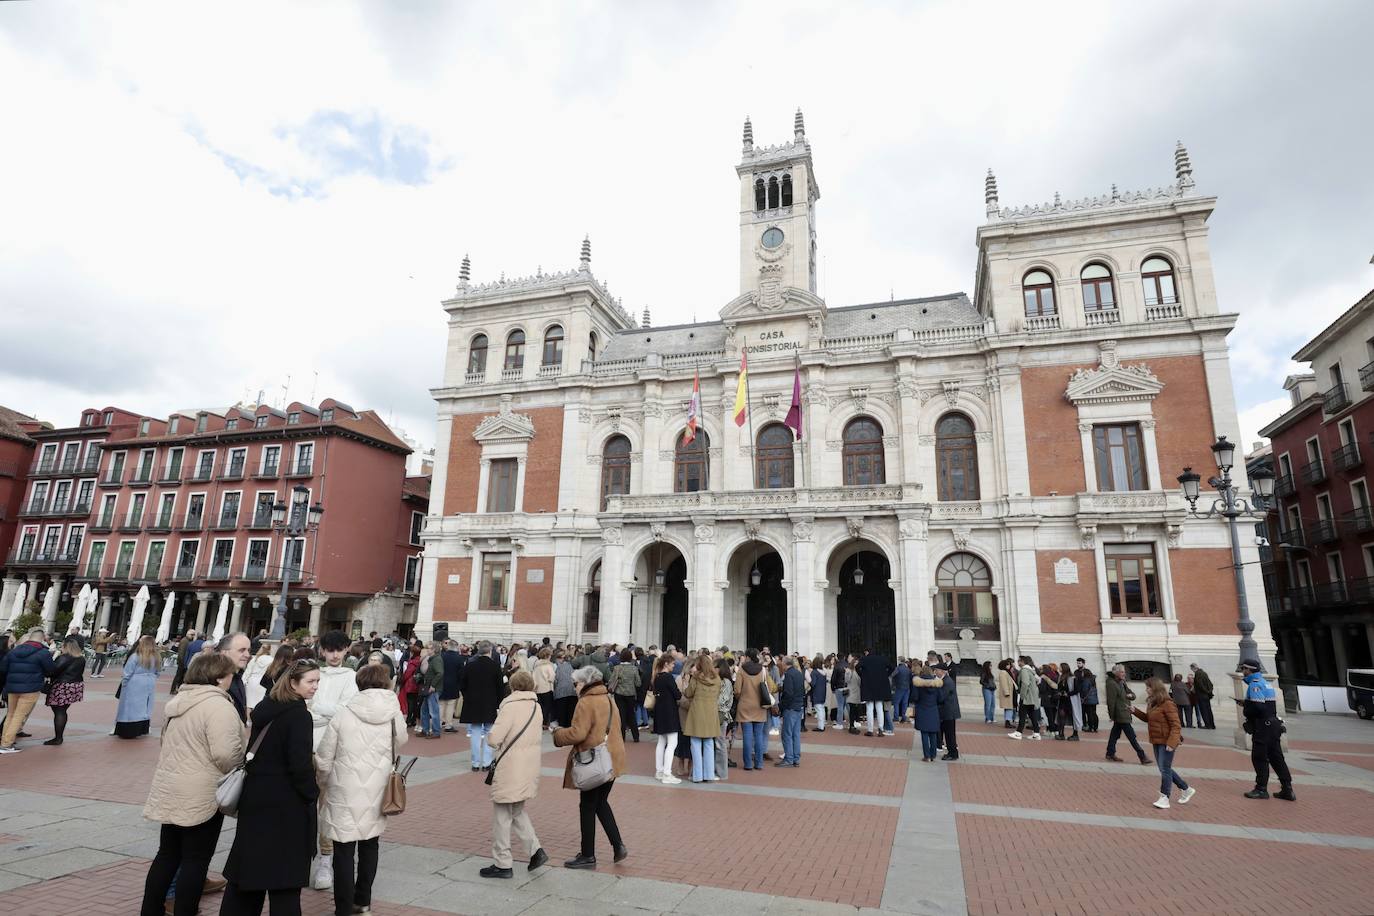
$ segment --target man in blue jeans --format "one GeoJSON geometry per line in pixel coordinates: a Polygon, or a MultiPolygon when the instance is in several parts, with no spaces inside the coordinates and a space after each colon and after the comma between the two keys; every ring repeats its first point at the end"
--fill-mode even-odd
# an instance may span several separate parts
{"type": "Polygon", "coordinates": [[[775,763],[776,767],[797,767],[799,763],[801,735],[801,726],[805,713],[805,685],[803,677],[790,656],[783,656],[778,659],[781,681],[778,703],[782,714],[781,735],[783,746],[783,759],[775,763]]]}

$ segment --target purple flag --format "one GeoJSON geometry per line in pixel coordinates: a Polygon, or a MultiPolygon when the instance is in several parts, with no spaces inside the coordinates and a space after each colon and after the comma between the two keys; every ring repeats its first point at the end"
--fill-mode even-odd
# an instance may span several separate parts
{"type": "Polygon", "coordinates": [[[784,421],[784,425],[791,428],[799,441],[803,438],[803,429],[799,365],[794,371],[794,382],[791,403],[788,412],[784,421]]]}

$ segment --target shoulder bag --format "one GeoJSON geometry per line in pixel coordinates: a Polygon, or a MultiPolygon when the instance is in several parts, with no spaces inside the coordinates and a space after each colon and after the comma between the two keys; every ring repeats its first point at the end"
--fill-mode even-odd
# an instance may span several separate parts
{"type": "Polygon", "coordinates": [[[381,804],[381,812],[385,817],[403,813],[406,807],[406,777],[417,761],[418,757],[400,757],[396,755],[395,744],[395,726],[393,721],[391,731],[391,736],[393,767],[383,794],[381,804]]]}
{"type": "Polygon", "coordinates": [[[649,691],[646,694],[642,705],[646,711],[651,711],[654,709],[656,702],[656,691],[651,687],[649,691]]]}
{"type": "Polygon", "coordinates": [[[259,734],[247,753],[243,762],[233,769],[219,778],[216,790],[216,801],[219,811],[228,817],[236,817],[245,779],[247,764],[253,760],[263,740],[273,724],[269,722],[259,734]]]}
{"type": "Polygon", "coordinates": [[[487,770],[484,782],[488,786],[492,785],[497,767],[509,751],[518,741],[526,731],[539,711],[539,707],[536,702],[529,719],[516,735],[512,741],[508,742],[487,770]]]}
{"type": "MultiPolygon", "coordinates": [[[[685,688],[678,699],[678,706],[680,714],[685,715],[689,713],[692,703],[692,698],[687,696],[685,688]]],[[[688,682],[689,686],[692,684],[692,678],[689,674],[688,682]]],[[[695,694],[695,687],[692,692],[695,694]]]]}
{"type": "Polygon", "coordinates": [[[574,751],[571,776],[574,787],[581,791],[594,789],[615,779],[613,764],[607,743],[611,728],[613,713],[612,701],[608,698],[608,717],[606,733],[601,743],[586,751],[574,751]]]}

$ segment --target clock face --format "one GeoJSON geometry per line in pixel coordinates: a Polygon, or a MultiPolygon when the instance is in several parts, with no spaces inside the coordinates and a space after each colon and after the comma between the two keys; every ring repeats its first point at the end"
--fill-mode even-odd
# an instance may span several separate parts
{"type": "Polygon", "coordinates": [[[781,229],[775,227],[767,229],[763,234],[761,241],[764,247],[770,249],[775,249],[781,245],[784,239],[784,234],[781,229]]]}

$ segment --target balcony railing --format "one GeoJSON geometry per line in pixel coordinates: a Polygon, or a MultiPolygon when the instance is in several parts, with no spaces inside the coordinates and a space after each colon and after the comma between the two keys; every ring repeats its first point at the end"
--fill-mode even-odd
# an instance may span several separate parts
{"type": "Polygon", "coordinates": [[[75,550],[62,551],[56,548],[49,549],[35,548],[31,547],[26,550],[21,547],[11,551],[6,561],[7,565],[44,566],[75,566],[79,558],[79,544],[75,550]]]}
{"type": "Polygon", "coordinates": [[[1317,484],[1327,479],[1327,473],[1323,461],[1318,459],[1303,466],[1300,473],[1303,481],[1308,484],[1317,484]]]}
{"type": "Polygon", "coordinates": [[[78,476],[92,476],[98,474],[101,457],[99,453],[87,456],[84,462],[79,463],[75,469],[74,473],[78,476]]]}
{"type": "Polygon", "coordinates": [[[471,385],[476,384],[482,384],[485,380],[485,369],[478,371],[470,371],[465,374],[464,380],[465,384],[471,385]]]}
{"type": "Polygon", "coordinates": [[[154,470],[151,464],[135,470],[128,482],[129,486],[149,486],[153,483],[154,475],[154,470]]]}
{"type": "Polygon", "coordinates": [[[102,487],[118,487],[123,485],[124,481],[124,470],[122,468],[108,470],[105,475],[99,479],[98,485],[102,487]]]}
{"type": "Polygon", "coordinates": [[[523,367],[515,367],[511,368],[504,368],[501,372],[501,381],[518,381],[522,379],[523,375],[523,367]]]}
{"type": "Polygon", "coordinates": [[[272,521],[270,510],[266,512],[260,512],[253,515],[247,526],[249,529],[266,529],[271,527],[272,521]]]}
{"type": "Polygon", "coordinates": [[[86,516],[90,514],[93,505],[88,501],[79,501],[74,504],[68,514],[73,515],[86,516]]]}
{"type": "Polygon", "coordinates": [[[1316,544],[1321,543],[1328,543],[1338,540],[1340,536],[1340,531],[1335,521],[1330,519],[1322,519],[1309,526],[1307,533],[1308,542],[1316,544]]]}
{"type": "Polygon", "coordinates": [[[1104,309],[1085,312],[1085,326],[1090,327],[1103,326],[1121,323],[1120,310],[1116,308],[1104,309]]]}
{"type": "Polygon", "coordinates": [[[19,516],[41,516],[45,514],[47,505],[46,500],[34,499],[21,507],[19,516]]]}
{"type": "Polygon", "coordinates": [[[562,363],[542,365],[538,368],[538,378],[545,378],[556,377],[561,374],[562,368],[562,363]]]}
{"type": "Polygon", "coordinates": [[[1332,463],[1338,470],[1346,470],[1356,467],[1362,463],[1362,455],[1357,441],[1351,441],[1346,445],[1332,452],[1332,463]]]}
{"type": "Polygon", "coordinates": [[[1045,315],[1027,316],[1025,320],[1025,329],[1030,332],[1057,330],[1060,326],[1060,319],[1058,313],[1045,315]]]}
{"type": "Polygon", "coordinates": [[[1344,604],[1349,601],[1349,595],[1345,581],[1335,581],[1316,585],[1313,589],[1314,603],[1318,606],[1328,606],[1344,604]]]}
{"type": "Polygon", "coordinates": [[[117,581],[124,581],[128,579],[132,568],[132,561],[123,561],[116,563],[112,572],[110,578],[117,581]]]}
{"type": "Polygon", "coordinates": [[[245,467],[245,462],[241,461],[229,463],[222,471],[219,477],[220,480],[232,480],[243,479],[245,467]]]}
{"type": "Polygon", "coordinates": [[[90,532],[94,534],[108,534],[112,530],[114,522],[114,515],[111,513],[106,513],[93,523],[90,528],[90,532]]]}
{"type": "Polygon", "coordinates": [[[1322,394],[1323,410],[1325,414],[1336,414],[1343,410],[1350,405],[1351,401],[1347,391],[1347,387],[1344,382],[1338,382],[1322,394]]]}
{"type": "Polygon", "coordinates": [[[1279,497],[1289,497],[1295,494],[1296,487],[1293,475],[1289,474],[1285,474],[1276,478],[1275,483],[1275,494],[1279,497]]]}
{"type": "Polygon", "coordinates": [[[225,580],[230,578],[230,564],[226,563],[218,564],[212,562],[207,571],[205,578],[208,580],[225,580]]]}
{"type": "Polygon", "coordinates": [[[1359,375],[1362,390],[1367,391],[1374,391],[1374,360],[1360,368],[1359,375]]]}
{"type": "Polygon", "coordinates": [[[149,523],[147,530],[150,532],[165,533],[171,531],[173,520],[173,513],[169,512],[165,512],[149,523]]]}
{"type": "Polygon", "coordinates": [[[245,569],[241,579],[243,581],[266,581],[266,565],[256,565],[250,564],[245,569]]]}
{"type": "Polygon", "coordinates": [[[1171,319],[1183,317],[1183,306],[1175,300],[1174,302],[1162,302],[1158,304],[1152,304],[1147,302],[1145,311],[1146,321],[1171,319]]]}
{"type": "Polygon", "coordinates": [[[189,479],[192,482],[210,482],[213,478],[214,467],[213,463],[204,465],[198,467],[189,479]]]}
{"type": "Polygon", "coordinates": [[[196,574],[195,563],[185,564],[179,563],[175,568],[172,575],[173,580],[178,581],[188,581],[194,578],[196,574]]]}
{"type": "Polygon", "coordinates": [[[136,577],[136,581],[147,582],[156,582],[160,580],[161,576],[162,561],[147,563],[136,577]]]}
{"type": "Polygon", "coordinates": [[[1374,512],[1368,507],[1358,507],[1345,513],[1343,517],[1344,523],[1351,529],[1358,533],[1363,533],[1374,530],[1374,512]]]}
{"type": "Polygon", "coordinates": [[[104,558],[99,559],[92,557],[88,562],[85,569],[84,578],[89,579],[96,579],[100,578],[101,568],[101,563],[104,558]]]}
{"type": "Polygon", "coordinates": [[[264,465],[258,473],[253,476],[259,479],[273,479],[279,477],[280,465],[276,462],[272,462],[264,465]]]}
{"type": "Polygon", "coordinates": [[[200,531],[203,526],[203,516],[199,514],[192,514],[187,516],[184,522],[180,527],[180,531],[200,531]]]}
{"type": "Polygon", "coordinates": [[[312,475],[313,461],[297,461],[293,466],[288,466],[287,477],[308,477],[312,475]]]}
{"type": "Polygon", "coordinates": [[[237,527],[237,513],[224,513],[219,518],[217,522],[214,526],[216,530],[229,530],[237,527]]]}
{"type": "Polygon", "coordinates": [[[182,481],[182,477],[183,469],[181,465],[176,465],[178,466],[165,468],[159,476],[157,481],[160,486],[174,486],[179,485],[182,481]]]}
{"type": "Polygon", "coordinates": [[[1278,538],[1279,542],[1288,546],[1301,548],[1306,546],[1307,542],[1302,528],[1293,527],[1279,532],[1278,538]]]}
{"type": "Polygon", "coordinates": [[[142,528],[142,514],[127,517],[119,524],[119,531],[122,533],[138,533],[142,528]]]}
{"type": "Polygon", "coordinates": [[[1294,610],[1298,610],[1310,608],[1315,605],[1315,597],[1313,589],[1309,586],[1291,586],[1288,590],[1288,597],[1294,610]]]}

